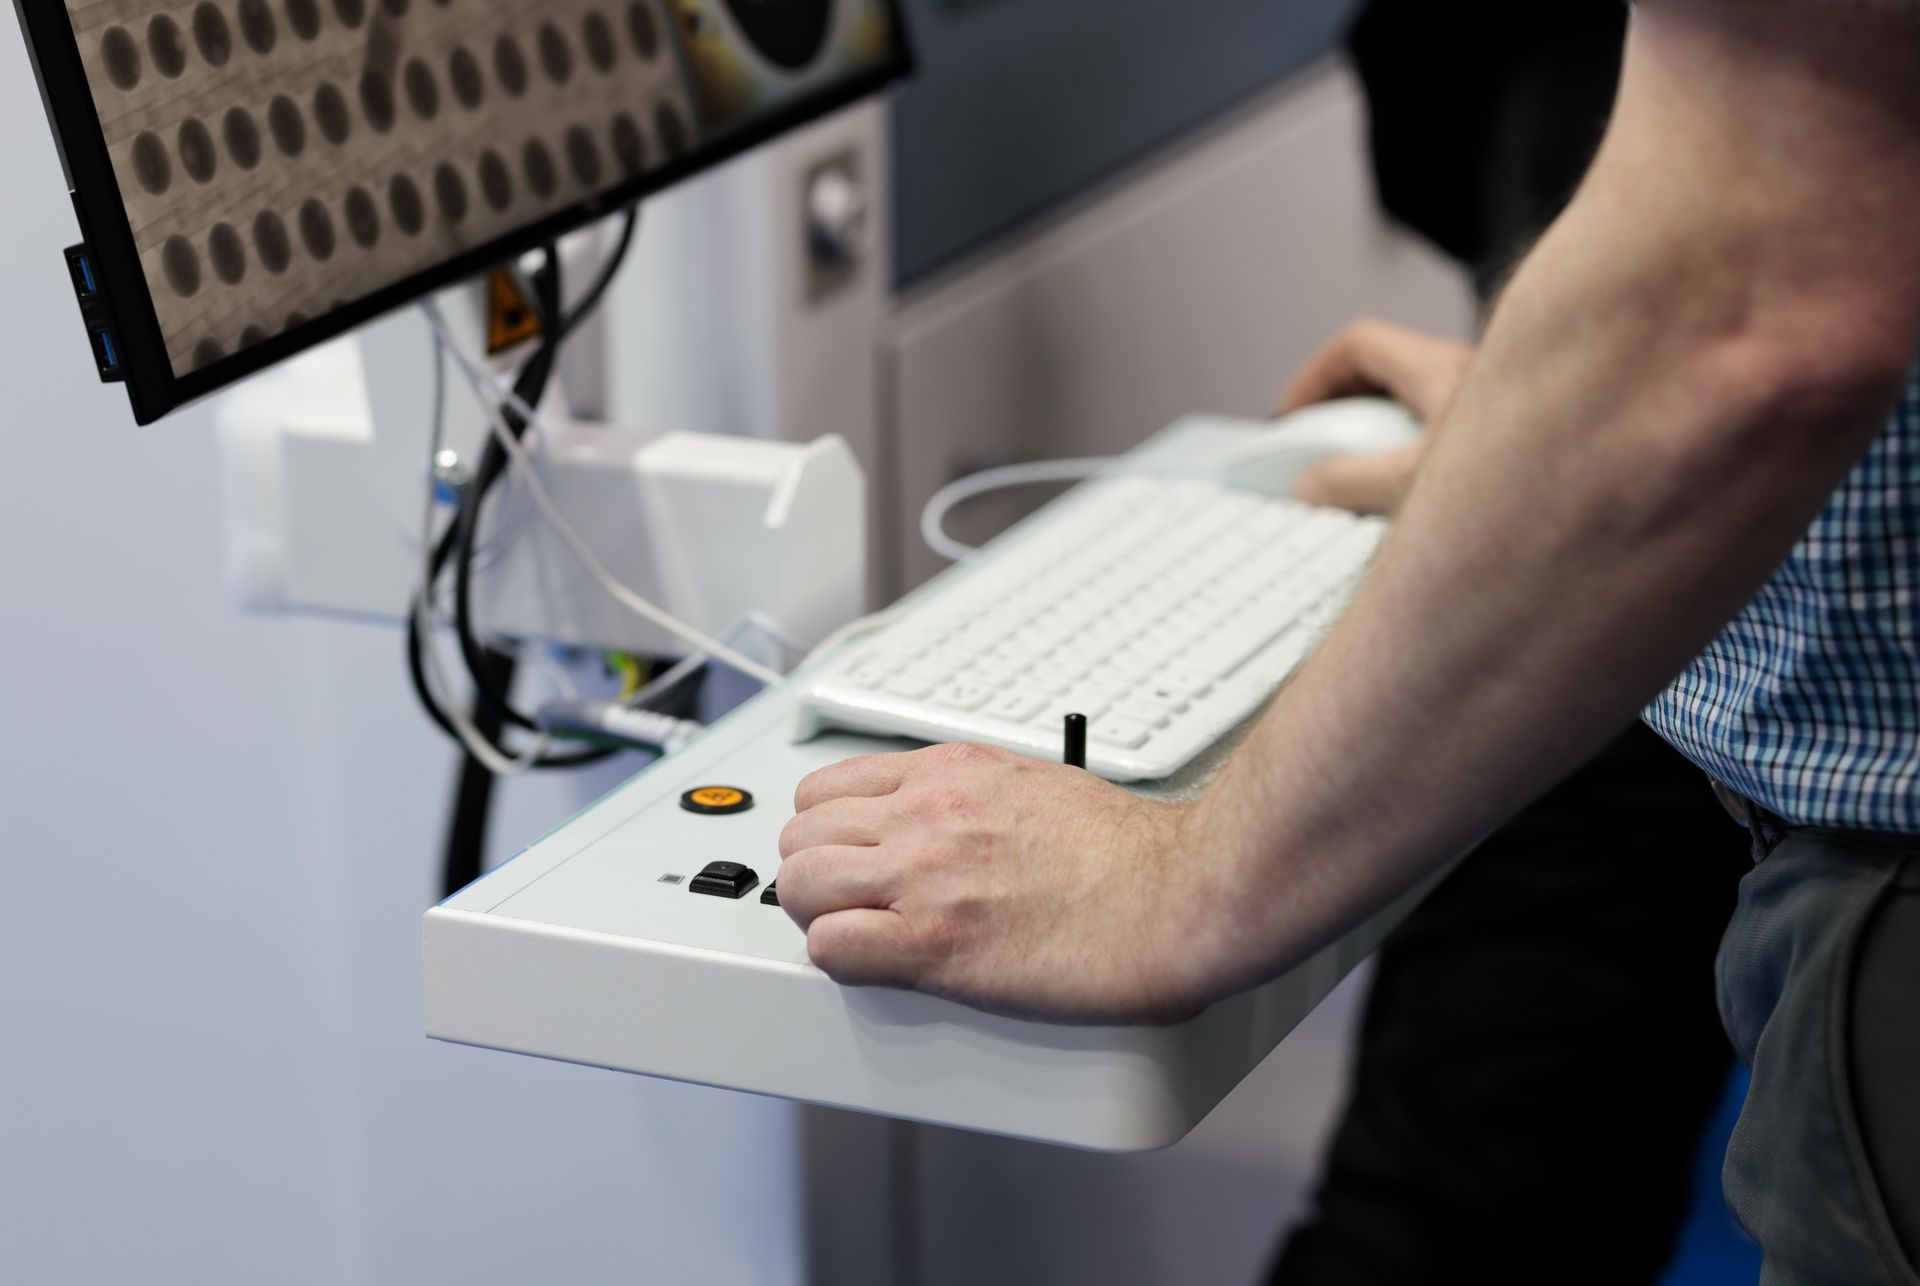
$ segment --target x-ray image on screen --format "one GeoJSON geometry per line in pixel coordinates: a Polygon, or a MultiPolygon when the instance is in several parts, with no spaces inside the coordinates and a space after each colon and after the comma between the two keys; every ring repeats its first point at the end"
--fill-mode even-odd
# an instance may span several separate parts
{"type": "Polygon", "coordinates": [[[807,89],[887,62],[897,38],[890,8],[877,0],[835,4],[829,0],[673,0],[702,120],[717,131],[773,109],[807,89]]]}
{"type": "MultiPolygon", "coordinates": [[[[29,7],[63,2],[98,132],[168,369],[176,379],[212,369],[273,337],[290,333],[571,210],[584,222],[615,197],[649,191],[649,176],[678,177],[832,97],[836,87],[874,83],[903,64],[896,14],[886,0],[21,0],[30,38],[48,39],[29,7]]],[[[58,129],[70,154],[79,125],[50,91],[58,129]]],[[[79,191],[84,215],[101,194],[79,191]]],[[[114,307],[129,311],[119,282],[114,307]]]]}

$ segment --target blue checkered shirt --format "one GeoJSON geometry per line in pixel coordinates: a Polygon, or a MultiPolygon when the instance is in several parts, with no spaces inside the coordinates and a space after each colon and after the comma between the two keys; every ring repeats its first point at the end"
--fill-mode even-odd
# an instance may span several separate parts
{"type": "Polygon", "coordinates": [[[1645,712],[1652,728],[1713,777],[1793,823],[1920,834],[1920,373],[1917,369],[1900,409],[1774,576],[1752,602],[1645,712]]]}

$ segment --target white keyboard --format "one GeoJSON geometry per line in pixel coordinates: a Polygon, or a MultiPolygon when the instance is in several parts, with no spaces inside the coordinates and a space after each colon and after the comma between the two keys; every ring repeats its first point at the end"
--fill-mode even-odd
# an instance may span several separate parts
{"type": "Polygon", "coordinates": [[[1116,782],[1168,778],[1259,708],[1314,647],[1345,605],[1386,528],[1384,522],[1197,481],[1118,476],[1088,483],[981,554],[965,575],[912,603],[901,618],[850,645],[813,680],[805,696],[809,714],[817,723],[937,742],[976,741],[1055,759],[1062,754],[1065,714],[1088,716],[1088,769],[1116,782]]]}

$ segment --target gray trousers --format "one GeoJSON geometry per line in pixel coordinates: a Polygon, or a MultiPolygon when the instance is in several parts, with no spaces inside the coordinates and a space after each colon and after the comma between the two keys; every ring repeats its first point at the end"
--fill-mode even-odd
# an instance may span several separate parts
{"type": "Polygon", "coordinates": [[[1723,1177],[1729,1206],[1766,1255],[1761,1286],[1920,1286],[1920,997],[1920,838],[1788,827],[1749,805],[1744,816],[1754,834],[1756,866],[1746,878],[1718,960],[1718,990],[1725,1029],[1753,1072],[1752,1087],[1726,1156],[1723,1177]]]}

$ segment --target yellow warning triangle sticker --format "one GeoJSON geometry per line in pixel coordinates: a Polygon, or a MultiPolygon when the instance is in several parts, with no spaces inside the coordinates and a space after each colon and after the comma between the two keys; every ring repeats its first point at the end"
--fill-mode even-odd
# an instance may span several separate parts
{"type": "Polygon", "coordinates": [[[491,271],[489,286],[489,318],[487,351],[489,356],[495,356],[541,334],[542,325],[538,314],[528,301],[520,285],[508,270],[497,267],[491,271]]]}

